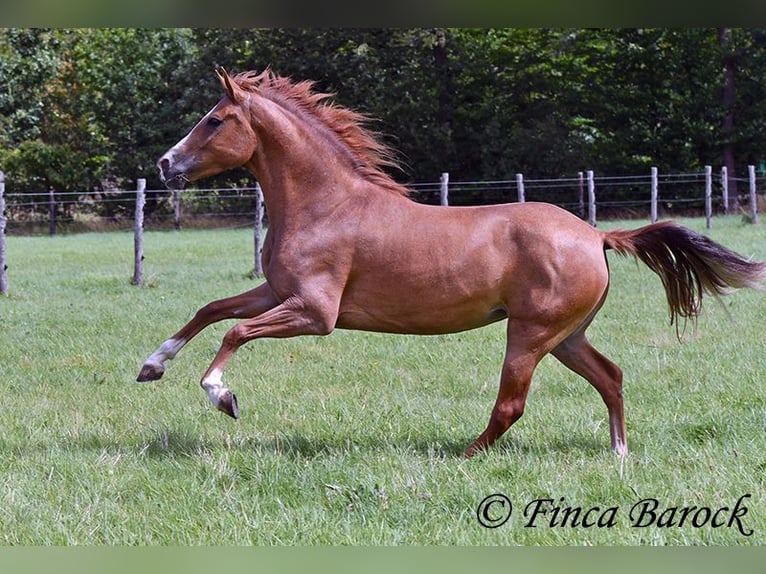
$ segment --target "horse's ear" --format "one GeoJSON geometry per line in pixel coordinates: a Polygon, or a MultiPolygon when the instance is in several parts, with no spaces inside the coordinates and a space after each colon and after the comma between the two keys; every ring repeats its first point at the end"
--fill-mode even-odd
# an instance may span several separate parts
{"type": "Polygon", "coordinates": [[[219,66],[216,70],[216,74],[221,82],[223,88],[231,100],[236,103],[240,103],[241,97],[238,88],[234,82],[232,82],[232,78],[224,68],[219,66]]]}

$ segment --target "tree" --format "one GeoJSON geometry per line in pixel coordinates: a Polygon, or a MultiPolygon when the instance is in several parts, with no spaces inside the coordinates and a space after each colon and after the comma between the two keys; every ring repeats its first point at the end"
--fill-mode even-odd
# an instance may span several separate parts
{"type": "MultiPolygon", "coordinates": [[[[647,173],[650,165],[665,171],[695,171],[724,162],[733,177],[736,165],[765,162],[766,135],[761,126],[766,107],[766,31],[755,29],[545,29],[463,29],[441,28],[391,29],[6,29],[0,30],[0,164],[13,191],[81,190],[102,192],[134,186],[137,178],[146,178],[149,189],[161,187],[154,161],[222,96],[213,69],[221,64],[232,72],[269,68],[298,80],[315,80],[317,90],[332,93],[337,102],[377,118],[370,124],[399,153],[405,172],[392,174],[399,180],[436,182],[441,171],[450,171],[454,180],[512,179],[518,171],[534,177],[570,176],[584,168],[611,175],[647,173]]],[[[204,185],[252,183],[244,170],[221,174],[204,185]]]]}
{"type": "MultiPolygon", "coordinates": [[[[35,192],[53,190],[108,192],[112,190],[133,189],[137,178],[146,177],[155,188],[160,187],[154,162],[171,138],[166,134],[178,117],[177,106],[188,81],[183,72],[183,59],[189,55],[188,30],[101,29],[6,31],[2,33],[3,64],[13,81],[0,101],[0,106],[12,113],[2,132],[4,138],[0,160],[10,175],[15,190],[35,192]],[[19,94],[35,95],[23,101],[19,94]]],[[[101,205],[111,215],[121,209],[120,202],[101,205]]],[[[59,208],[66,210],[73,199],[69,196],[69,201],[58,201],[59,208]]],[[[153,205],[151,196],[148,202],[150,209],[153,205]]]]}
{"type": "Polygon", "coordinates": [[[723,122],[721,128],[723,163],[727,169],[727,176],[729,180],[729,187],[728,204],[723,207],[730,212],[738,208],[738,199],[736,175],[735,150],[733,141],[735,129],[734,118],[734,110],[736,94],[735,82],[736,70],[736,56],[731,50],[731,30],[727,28],[719,28],[719,38],[721,47],[724,76],[722,94],[722,105],[724,112],[723,122]]]}
{"type": "Polygon", "coordinates": [[[56,152],[42,138],[42,121],[46,114],[45,93],[49,82],[54,78],[60,64],[60,40],[53,31],[42,29],[5,29],[0,31],[0,76],[4,79],[0,96],[0,161],[10,187],[23,191],[29,189],[46,190],[51,183],[52,173],[46,173],[37,166],[47,166],[56,152]]]}

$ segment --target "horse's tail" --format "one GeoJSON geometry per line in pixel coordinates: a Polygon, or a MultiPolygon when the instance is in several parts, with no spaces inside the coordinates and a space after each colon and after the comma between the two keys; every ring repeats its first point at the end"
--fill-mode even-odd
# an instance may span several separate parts
{"type": "Polygon", "coordinates": [[[660,222],[632,230],[607,231],[603,233],[605,248],[614,250],[621,255],[633,255],[642,261],[659,276],[665,289],[670,310],[671,324],[679,317],[695,319],[700,313],[703,294],[711,294],[717,296],[745,287],[762,289],[766,280],[766,263],[750,261],[703,235],[671,222],[660,222]]]}

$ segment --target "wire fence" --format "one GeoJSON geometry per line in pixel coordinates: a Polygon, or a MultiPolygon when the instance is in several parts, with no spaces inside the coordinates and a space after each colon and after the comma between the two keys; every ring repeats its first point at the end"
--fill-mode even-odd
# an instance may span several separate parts
{"type": "MultiPolygon", "coordinates": [[[[5,193],[7,234],[52,234],[91,231],[127,230],[132,228],[136,202],[136,190],[118,190],[109,192],[77,191],[36,192],[19,194],[5,193]]],[[[256,187],[188,190],[179,195],[167,190],[147,190],[144,208],[146,225],[151,229],[180,228],[185,225],[190,227],[211,228],[252,225],[252,216],[255,210],[256,187]]]]}
{"type": "MultiPolygon", "coordinates": [[[[521,173],[513,180],[470,181],[449,182],[449,172],[442,173],[439,182],[411,183],[412,200],[428,204],[463,206],[535,201],[556,204],[595,226],[598,218],[647,218],[652,222],[662,217],[705,215],[709,229],[714,215],[737,213],[758,224],[759,203],[763,202],[763,191],[759,192],[755,168],[750,165],[747,178],[730,177],[724,167],[716,177],[709,165],[701,172],[661,174],[654,167],[645,175],[596,176],[593,171],[580,172],[574,177],[525,179],[521,173]]],[[[56,191],[21,193],[6,193],[4,175],[0,170],[0,295],[8,291],[5,235],[67,233],[87,231],[135,230],[135,268],[133,284],[142,284],[143,230],[194,228],[254,228],[254,272],[259,275],[263,227],[268,224],[260,186],[227,188],[191,189],[183,192],[164,190],[145,190],[145,180],[138,180],[136,190],[90,191],[56,191]]]]}
{"type": "Polygon", "coordinates": [[[758,203],[763,200],[763,192],[758,192],[754,169],[747,178],[727,176],[725,168],[717,175],[709,167],[699,172],[660,174],[655,169],[644,175],[600,176],[589,171],[580,172],[574,177],[525,179],[520,173],[515,180],[448,182],[448,198],[445,203],[444,181],[437,183],[411,184],[415,200],[430,204],[468,205],[489,204],[522,201],[534,201],[552,203],[566,209],[584,219],[588,219],[590,211],[597,210],[601,219],[656,219],[660,217],[705,216],[707,207],[715,214],[738,213],[749,216],[757,213],[758,203]],[[593,189],[589,195],[589,183],[593,189]]]}
{"type": "MultiPolygon", "coordinates": [[[[706,209],[710,209],[713,215],[727,213],[757,214],[759,192],[753,179],[726,177],[724,169],[719,176],[709,169],[701,172],[615,176],[602,176],[583,171],[572,177],[526,179],[520,174],[513,180],[459,181],[449,182],[446,172],[439,181],[409,184],[412,199],[422,203],[463,206],[528,201],[553,203],[587,220],[597,210],[599,219],[630,218],[647,218],[706,215],[706,209]],[[755,184],[756,194],[749,193],[755,184]]],[[[49,191],[18,193],[6,190],[4,216],[5,234],[51,234],[89,231],[130,230],[133,226],[137,192],[133,189],[106,191],[49,191]]],[[[145,190],[144,223],[147,229],[226,228],[251,227],[257,209],[258,187],[188,189],[181,193],[168,190],[145,190]]]]}

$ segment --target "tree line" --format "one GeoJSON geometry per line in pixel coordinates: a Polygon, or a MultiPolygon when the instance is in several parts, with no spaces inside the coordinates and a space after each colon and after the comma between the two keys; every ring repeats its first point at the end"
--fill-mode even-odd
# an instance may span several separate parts
{"type": "MultiPolygon", "coordinates": [[[[664,172],[702,171],[704,165],[725,165],[732,179],[752,163],[764,169],[766,142],[763,120],[766,110],[766,30],[733,28],[503,29],[482,28],[352,29],[25,29],[0,29],[0,169],[6,173],[7,191],[16,193],[58,190],[101,192],[134,188],[136,180],[146,178],[148,189],[161,188],[154,161],[184,134],[222,95],[213,69],[220,65],[233,72],[270,67],[277,73],[299,80],[314,80],[318,90],[335,94],[335,101],[376,118],[371,127],[398,152],[402,170],[392,175],[401,182],[436,181],[443,170],[462,181],[512,179],[519,171],[531,176],[564,177],[585,169],[612,175],[647,173],[652,165],[664,172]]],[[[234,171],[218,177],[205,185],[253,185],[247,173],[234,171]]]]}

